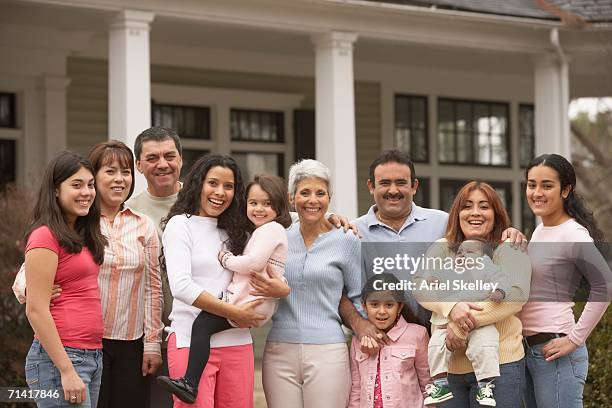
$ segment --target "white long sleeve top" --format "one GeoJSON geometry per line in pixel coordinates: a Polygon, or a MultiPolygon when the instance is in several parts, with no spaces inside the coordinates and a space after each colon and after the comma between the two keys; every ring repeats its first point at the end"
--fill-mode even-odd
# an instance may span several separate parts
{"type": "MultiPolygon", "coordinates": [[[[172,310],[170,316],[171,324],[170,331],[176,334],[177,347],[189,347],[192,326],[193,322],[201,310],[192,304],[204,290],[218,299],[227,288],[232,278],[232,273],[221,266],[217,257],[227,236],[224,231],[217,227],[217,219],[207,217],[179,215],[171,218],[164,231],[162,238],[167,271],[171,291],[174,298],[172,310]]],[[[242,345],[253,343],[248,329],[234,328],[212,335],[211,342],[211,348],[242,345]]]]}

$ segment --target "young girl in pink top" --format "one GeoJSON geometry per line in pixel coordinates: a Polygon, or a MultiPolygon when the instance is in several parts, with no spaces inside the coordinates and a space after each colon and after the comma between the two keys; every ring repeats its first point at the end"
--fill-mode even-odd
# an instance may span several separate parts
{"type": "Polygon", "coordinates": [[[598,228],[595,220],[580,196],[575,193],[576,177],[572,166],[564,157],[554,154],[544,154],[532,160],[526,170],[527,182],[526,195],[531,210],[543,220],[535,230],[528,248],[532,264],[532,276],[530,301],[524,305],[520,315],[523,327],[526,367],[526,386],[524,402],[526,408],[547,407],[582,407],[582,395],[588,369],[588,356],[585,341],[604,313],[609,303],[605,275],[611,272],[595,246],[605,248],[605,237],[598,228]],[[581,273],[590,283],[589,299],[578,321],[574,320],[572,298],[579,280],[573,279],[581,273]],[[579,267],[584,260],[590,263],[587,268],[579,267]]]}
{"type": "Polygon", "coordinates": [[[103,328],[101,304],[97,280],[100,265],[103,261],[106,241],[100,232],[100,210],[94,186],[94,173],[91,163],[76,153],[64,151],[48,163],[26,235],[25,264],[28,293],[26,304],[26,314],[36,336],[26,358],[25,368],[26,380],[39,407],[75,406],[96,407],[102,372],[102,342],[103,328]],[[54,284],[62,286],[62,296],[54,300],[54,305],[50,308],[51,292],[54,284]]]}
{"type": "MultiPolygon", "coordinates": [[[[256,176],[246,189],[246,214],[249,221],[248,227],[252,234],[244,250],[243,255],[235,256],[231,251],[221,250],[218,257],[223,267],[235,273],[223,297],[226,302],[239,306],[259,299],[263,299],[253,310],[265,317],[258,326],[264,325],[276,310],[277,299],[264,297],[266,292],[265,286],[269,284],[271,278],[282,278],[287,250],[287,239],[285,229],[291,225],[291,220],[288,207],[285,182],[279,177],[267,175],[256,176]]],[[[194,321],[192,329],[188,366],[184,377],[176,379],[164,376],[158,377],[158,381],[162,387],[173,393],[184,402],[193,403],[196,399],[200,378],[208,361],[210,350],[210,339],[213,334],[238,326],[233,322],[223,317],[202,311],[194,321]]],[[[286,297],[289,293],[289,287],[284,284],[283,292],[286,297]]]]}
{"type": "Polygon", "coordinates": [[[362,346],[367,349],[374,340],[364,336],[360,341],[354,336],[351,347],[351,369],[352,383],[348,408],[422,408],[424,400],[423,394],[431,381],[427,357],[427,351],[429,339],[426,329],[422,326],[407,322],[400,314],[403,307],[403,290],[386,290],[400,282],[393,274],[383,273],[371,277],[364,286],[362,293],[362,302],[368,318],[378,329],[386,332],[390,342],[373,355],[362,351],[362,346]]]}

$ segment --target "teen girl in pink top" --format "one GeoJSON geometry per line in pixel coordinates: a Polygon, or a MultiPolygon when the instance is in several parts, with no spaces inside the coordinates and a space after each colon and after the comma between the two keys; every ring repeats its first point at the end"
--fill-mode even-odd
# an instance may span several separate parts
{"type": "Polygon", "coordinates": [[[89,161],[72,152],[61,152],[47,166],[26,238],[25,268],[28,285],[28,295],[26,303],[26,314],[36,336],[26,358],[25,370],[27,383],[32,390],[41,390],[37,395],[38,407],[79,405],[85,407],[96,407],[102,372],[102,342],[103,326],[101,305],[97,282],[99,267],[103,260],[105,240],[100,233],[100,212],[94,186],[94,171],[89,161]],[[50,307],[51,293],[54,283],[63,287],[62,296],[54,301],[54,306],[50,307]]]}
{"type": "Polygon", "coordinates": [[[564,157],[554,154],[546,154],[533,159],[527,168],[527,200],[533,212],[543,220],[534,232],[529,247],[529,254],[532,264],[531,301],[524,305],[520,315],[523,326],[526,352],[526,391],[523,399],[526,408],[544,407],[548,408],[573,407],[582,407],[582,395],[588,369],[588,356],[585,341],[604,313],[609,304],[606,283],[601,274],[609,274],[609,269],[593,243],[600,244],[604,242],[604,237],[590,211],[586,207],[581,197],[575,193],[576,177],[572,166],[564,157]],[[577,323],[574,319],[572,297],[577,281],[571,279],[579,274],[580,257],[589,252],[592,256],[587,260],[591,263],[586,270],[581,271],[589,281],[591,288],[589,299],[577,323]]]}

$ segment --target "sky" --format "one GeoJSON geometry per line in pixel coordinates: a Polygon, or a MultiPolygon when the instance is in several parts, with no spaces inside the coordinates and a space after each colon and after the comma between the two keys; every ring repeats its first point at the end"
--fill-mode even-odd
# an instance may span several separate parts
{"type": "Polygon", "coordinates": [[[588,112],[591,119],[595,119],[594,118],[597,112],[606,111],[612,111],[612,98],[579,98],[571,101],[569,108],[569,118],[574,119],[578,113],[584,111],[588,112]]]}

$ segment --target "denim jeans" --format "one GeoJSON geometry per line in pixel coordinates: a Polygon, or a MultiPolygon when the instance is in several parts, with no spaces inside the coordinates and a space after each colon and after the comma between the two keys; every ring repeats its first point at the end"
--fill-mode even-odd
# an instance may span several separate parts
{"type": "Polygon", "coordinates": [[[526,386],[524,396],[524,403],[526,408],[577,408],[583,406],[583,391],[588,371],[588,352],[584,344],[578,347],[573,353],[549,362],[545,360],[542,350],[546,343],[542,343],[531,347],[525,344],[526,376],[526,386]]]}
{"type": "MultiPolygon", "coordinates": [[[[525,360],[522,359],[516,362],[500,364],[500,376],[494,379],[495,387],[493,391],[498,408],[521,408],[521,401],[525,380],[525,360]]],[[[481,406],[476,401],[476,395],[478,389],[475,374],[473,372],[465,374],[448,374],[449,386],[453,394],[453,398],[443,403],[436,405],[441,408],[480,408],[481,406]]]]}
{"type": "Polygon", "coordinates": [[[96,408],[97,404],[103,368],[102,363],[102,349],[89,350],[65,347],[66,352],[75,370],[86,386],[87,399],[80,404],[72,404],[64,399],[64,393],[61,382],[61,374],[37,339],[35,339],[26,357],[25,369],[26,381],[30,389],[44,391],[46,398],[38,398],[36,402],[38,407],[71,407],[96,408]],[[58,390],[57,398],[48,398],[50,391],[58,390]]]}

